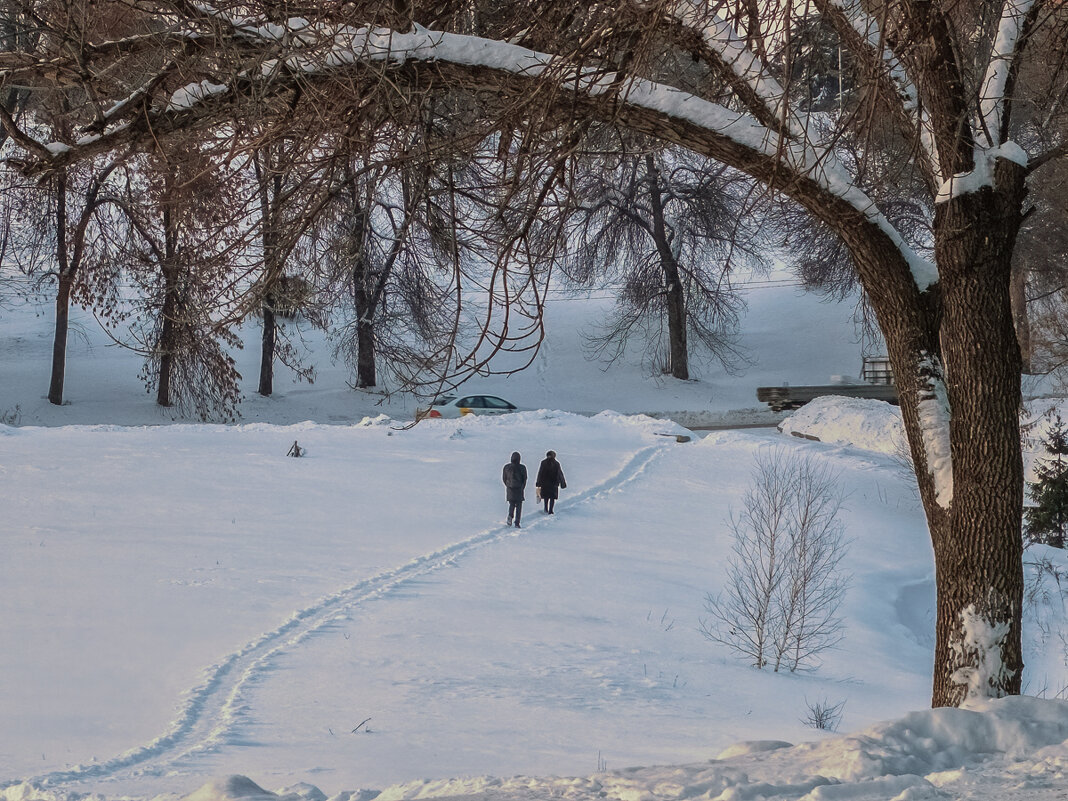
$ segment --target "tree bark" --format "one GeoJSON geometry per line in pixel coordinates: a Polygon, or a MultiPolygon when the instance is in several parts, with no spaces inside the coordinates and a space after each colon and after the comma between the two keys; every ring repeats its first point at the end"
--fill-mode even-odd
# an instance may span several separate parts
{"type": "Polygon", "coordinates": [[[273,295],[269,293],[265,296],[262,312],[261,362],[260,366],[258,392],[261,396],[270,397],[273,393],[273,367],[276,338],[276,318],[273,295]]]}
{"type": "Polygon", "coordinates": [[[1026,292],[1029,272],[1025,266],[1017,265],[1013,272],[1011,282],[1011,302],[1015,329],[1021,357],[1021,369],[1024,374],[1032,374],[1032,366],[1033,348],[1029,313],[1026,292]]]}
{"type": "Polygon", "coordinates": [[[1018,228],[1023,189],[1022,168],[1002,160],[998,162],[998,189],[983,189],[938,205],[935,232],[940,282],[920,292],[899,249],[889,247],[882,234],[845,207],[836,211],[835,227],[847,243],[884,335],[899,391],[901,410],[934,549],[938,592],[932,706],[957,706],[970,695],[998,696],[1019,693],[1021,684],[1022,516],[1023,473],[1019,439],[1020,363],[1010,301],[1011,254],[1018,228]],[[941,422],[931,415],[940,391],[944,393],[949,412],[941,422]],[[947,494],[947,465],[938,465],[940,439],[952,473],[947,494]],[[976,635],[982,626],[997,634],[984,645],[976,635]]]}
{"type": "Polygon", "coordinates": [[[277,338],[277,323],[275,290],[283,273],[279,243],[279,218],[282,188],[282,176],[273,163],[269,149],[264,155],[265,163],[262,171],[257,161],[257,172],[260,176],[260,194],[264,273],[263,283],[264,301],[262,306],[263,326],[261,341],[261,359],[258,389],[260,395],[270,397],[273,393],[273,368],[277,338]]]}
{"type": "Polygon", "coordinates": [[[69,237],[67,229],[69,219],[67,173],[65,168],[56,173],[56,251],[58,279],[52,365],[48,397],[50,402],[56,405],[62,405],[65,388],[65,372],[66,350],[69,328],[69,309],[71,295],[82,263],[86,245],[86,232],[91,218],[100,203],[100,192],[109,175],[120,163],[116,159],[101,171],[90,184],[81,213],[69,237]]]}
{"type": "Polygon", "coordinates": [[[357,334],[358,354],[357,363],[357,385],[361,388],[367,388],[376,386],[377,382],[373,323],[360,319],[358,323],[357,334]]]}
{"type": "Polygon", "coordinates": [[[59,170],[56,175],[56,250],[58,274],[58,284],[55,308],[56,312],[50,382],[48,398],[53,405],[62,405],[63,401],[65,377],[65,360],[69,323],[69,306],[74,277],[67,248],[67,193],[66,170],[59,170]]]}
{"type": "Polygon", "coordinates": [[[970,693],[997,696],[1020,693],[1022,672],[1021,623],[1023,585],[1021,532],[1023,480],[1019,425],[1021,360],[1013,319],[1011,298],[1012,252],[1021,221],[1020,211],[1024,193],[1023,168],[1002,159],[996,167],[996,188],[974,192],[939,205],[936,212],[936,255],[943,279],[944,322],[941,333],[947,367],[953,471],[953,501],[947,521],[931,526],[939,588],[933,706],[957,706],[970,693]],[[977,620],[988,626],[1006,628],[993,654],[976,643],[968,627],[977,620]]]}
{"type": "MultiPolygon", "coordinates": [[[[177,252],[177,235],[174,229],[172,209],[166,204],[163,210],[163,222],[165,242],[164,262],[161,266],[164,279],[164,299],[161,313],[162,319],[160,336],[157,345],[157,352],[159,356],[159,374],[157,392],[157,405],[164,407],[172,407],[171,389],[177,341],[177,328],[180,303],[176,258],[177,252]]],[[[170,202],[172,198],[169,181],[166,202],[170,202]]]]}
{"type": "Polygon", "coordinates": [[[653,218],[653,235],[659,258],[665,285],[665,299],[668,328],[671,376],[683,380],[689,380],[688,359],[686,299],[679,268],[667,234],[662,193],[659,181],[659,174],[652,154],[646,154],[647,177],[653,218]]]}
{"type": "Polygon", "coordinates": [[[374,332],[376,307],[384,290],[385,280],[392,263],[391,259],[377,280],[372,273],[366,254],[366,238],[370,232],[370,225],[367,216],[367,211],[360,202],[359,186],[354,176],[350,173],[346,176],[350,192],[352,229],[349,235],[350,251],[353,260],[351,274],[354,310],[356,318],[356,370],[357,388],[375,387],[377,383],[375,340],[374,332]]]}
{"type": "Polygon", "coordinates": [[[55,308],[56,312],[50,384],[48,396],[49,401],[55,405],[63,405],[65,375],[65,356],[69,324],[69,307],[71,290],[73,285],[72,276],[61,273],[59,277],[55,308]]]}
{"type": "Polygon", "coordinates": [[[372,277],[368,273],[368,262],[360,253],[356,259],[353,271],[353,294],[357,331],[357,386],[361,388],[375,387],[377,381],[375,359],[375,353],[373,293],[368,290],[372,277]]]}
{"type": "Polygon", "coordinates": [[[177,301],[177,288],[169,269],[165,273],[165,292],[162,310],[162,320],[161,331],[157,348],[159,355],[159,373],[156,404],[163,407],[172,407],[171,388],[171,383],[176,345],[175,341],[177,301]]]}

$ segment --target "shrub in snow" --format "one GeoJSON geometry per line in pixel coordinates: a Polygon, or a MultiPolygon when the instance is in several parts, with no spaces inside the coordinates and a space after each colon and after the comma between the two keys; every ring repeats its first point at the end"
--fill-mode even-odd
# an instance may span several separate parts
{"type": "Polygon", "coordinates": [[[815,702],[810,702],[805,697],[806,713],[800,720],[806,726],[820,730],[833,732],[837,730],[841,720],[845,704],[844,700],[837,703],[832,703],[825,698],[815,702]]]}
{"type": "Polygon", "coordinates": [[[836,487],[836,475],[812,459],[777,449],[758,456],[751,485],[743,497],[741,512],[730,520],[734,543],[727,564],[727,585],[719,596],[707,595],[705,601],[707,616],[699,625],[706,638],[728,646],[760,668],[795,670],[810,663],[817,654],[841,640],[842,624],[837,613],[849,580],[839,567],[847,549],[842,523],[837,518],[844,499],[836,487]]]}
{"type": "Polygon", "coordinates": [[[5,425],[14,427],[18,426],[21,415],[21,411],[19,405],[16,405],[13,410],[4,411],[0,411],[0,425],[5,425]]]}
{"type": "Polygon", "coordinates": [[[1055,414],[1043,443],[1046,455],[1038,459],[1035,468],[1036,480],[1028,486],[1028,494],[1034,505],[1027,508],[1024,513],[1024,532],[1029,540],[1061,548],[1065,547],[1065,535],[1068,528],[1068,431],[1059,414],[1055,414]]]}

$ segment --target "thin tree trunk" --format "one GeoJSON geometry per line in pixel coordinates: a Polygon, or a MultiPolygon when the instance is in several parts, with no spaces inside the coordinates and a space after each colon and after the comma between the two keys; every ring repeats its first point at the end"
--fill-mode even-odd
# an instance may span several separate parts
{"type": "Polygon", "coordinates": [[[261,357],[258,392],[261,396],[270,397],[273,393],[273,367],[276,338],[276,315],[274,307],[274,297],[269,292],[265,297],[262,309],[262,324],[261,357]]]}
{"type": "Polygon", "coordinates": [[[58,273],[58,284],[56,300],[56,313],[50,383],[48,398],[52,404],[62,405],[64,392],[66,348],[69,324],[69,306],[74,277],[72,273],[67,246],[67,195],[66,170],[60,170],[56,176],[56,249],[58,273]]]}
{"type": "Polygon", "coordinates": [[[649,153],[646,157],[647,176],[653,217],[653,236],[658,253],[666,287],[666,300],[671,374],[676,378],[684,380],[689,379],[688,362],[687,325],[685,294],[681,279],[679,267],[666,232],[662,193],[659,183],[659,177],[653,156],[649,153]]]}
{"type": "Polygon", "coordinates": [[[261,175],[260,188],[261,217],[264,260],[264,301],[262,307],[263,327],[261,341],[261,358],[258,393],[269,398],[273,393],[273,369],[277,338],[276,300],[274,290],[282,274],[282,267],[280,263],[278,222],[279,206],[282,188],[282,175],[276,171],[272,174],[272,161],[269,149],[264,156],[266,165],[261,169],[257,161],[257,173],[261,175]]]}
{"type": "Polygon", "coordinates": [[[165,293],[162,311],[162,326],[158,345],[159,361],[159,375],[156,401],[159,406],[168,407],[172,406],[171,389],[171,382],[173,370],[175,347],[177,300],[177,288],[169,269],[165,274],[165,293]]]}
{"type": "Polygon", "coordinates": [[[376,383],[375,348],[372,298],[368,288],[371,278],[367,274],[367,261],[361,256],[357,257],[353,273],[354,293],[354,308],[356,313],[357,339],[357,386],[361,388],[374,387],[376,383]]]}
{"type": "Polygon", "coordinates": [[[60,273],[55,306],[56,312],[52,361],[50,385],[48,398],[51,403],[57,405],[63,405],[65,374],[65,357],[69,323],[69,309],[70,297],[73,281],[71,276],[60,273]]]}
{"type": "Polygon", "coordinates": [[[378,291],[382,288],[375,285],[365,253],[365,239],[370,227],[359,199],[359,189],[354,177],[350,174],[348,178],[351,193],[352,213],[351,253],[353,260],[351,273],[354,309],[356,317],[356,358],[357,388],[375,387],[377,383],[374,326],[374,315],[378,291]]]}
{"type": "MultiPolygon", "coordinates": [[[[176,257],[176,233],[173,228],[172,210],[165,204],[163,211],[163,220],[165,243],[164,264],[161,265],[164,278],[164,300],[162,310],[162,319],[161,332],[157,348],[159,355],[159,375],[157,391],[157,405],[169,408],[172,404],[171,389],[175,356],[177,349],[177,329],[180,304],[176,257]]],[[[168,190],[166,202],[170,202],[171,196],[168,190]]]]}
{"type": "Polygon", "coordinates": [[[377,383],[373,323],[360,319],[357,330],[358,355],[357,362],[358,386],[362,388],[374,387],[377,383]]]}

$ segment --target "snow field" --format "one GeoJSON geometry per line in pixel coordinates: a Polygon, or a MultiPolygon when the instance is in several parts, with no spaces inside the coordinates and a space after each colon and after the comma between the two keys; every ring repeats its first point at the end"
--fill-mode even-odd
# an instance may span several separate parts
{"type": "MultiPolygon", "coordinates": [[[[57,409],[42,399],[49,342],[46,317],[0,314],[0,415],[19,406],[22,428],[0,427],[0,801],[98,801],[102,799],[364,801],[467,795],[497,801],[558,798],[657,801],[752,799],[980,799],[1052,801],[1068,789],[1065,703],[1031,698],[1008,699],[968,710],[926,710],[933,638],[931,553],[919,503],[890,446],[900,419],[888,407],[839,401],[806,406],[783,427],[819,437],[819,443],[764,431],[726,432],[678,445],[672,423],[606,413],[592,418],[547,411],[396,429],[411,419],[415,400],[351,392],[342,369],[322,359],[314,386],[282,381],[274,399],[245,398],[242,426],[125,427],[75,424],[172,422],[136,384],[137,359],[104,343],[84,317],[67,378],[71,404],[57,409]],[[852,579],[844,607],[845,638],[816,671],[779,675],[753,670],[696,631],[705,593],[719,591],[730,543],[728,514],[741,498],[757,451],[776,447],[826,460],[842,477],[852,579]],[[532,471],[549,447],[559,452],[569,483],[554,517],[539,515],[529,489],[523,530],[506,529],[500,468],[514,448],[532,471]],[[808,703],[845,701],[839,737],[802,726],[808,703]],[[295,439],[309,452],[303,460],[283,456],[295,439]]],[[[574,343],[598,301],[551,302],[549,339],[533,370],[480,384],[528,407],[685,413],[693,421],[751,414],[756,384],[812,382],[859,367],[859,346],[849,340],[848,304],[828,305],[786,289],[756,294],[742,333],[755,361],[742,379],[711,369],[698,382],[651,378],[631,360],[602,374],[574,343]]],[[[1051,699],[1068,685],[1062,588],[1040,560],[1064,572],[1064,553],[1036,547],[1025,556],[1046,584],[1025,607],[1026,691],[1051,699]]],[[[256,352],[238,353],[248,392],[256,352]]]]}
{"type": "Polygon", "coordinates": [[[32,587],[0,625],[3,643],[35,643],[34,649],[2,648],[0,701],[16,725],[0,742],[9,781],[26,776],[41,784],[141,796],[192,789],[210,776],[241,772],[277,785],[310,778],[334,791],[391,785],[417,776],[587,774],[598,768],[707,759],[738,739],[818,737],[800,723],[808,700],[846,700],[845,727],[863,726],[924,703],[930,650],[896,612],[905,580],[930,593],[924,526],[909,489],[878,455],[828,449],[850,493],[847,524],[854,541],[847,563],[853,577],[845,641],[816,673],[780,675],[754,671],[697,632],[705,592],[718,590],[729,542],[726,515],[747,484],[755,449],[780,447],[804,452],[811,444],[769,433],[720,433],[686,444],[675,443],[673,424],[606,413],[593,418],[542,412],[394,429],[384,417],[354,427],[294,426],[2,429],[5,504],[16,526],[0,571],[4,586],[32,587]],[[505,528],[500,466],[515,447],[533,473],[546,448],[557,449],[570,483],[553,517],[538,512],[529,489],[522,531],[505,528]],[[294,439],[309,450],[302,460],[283,456],[294,439]]]}

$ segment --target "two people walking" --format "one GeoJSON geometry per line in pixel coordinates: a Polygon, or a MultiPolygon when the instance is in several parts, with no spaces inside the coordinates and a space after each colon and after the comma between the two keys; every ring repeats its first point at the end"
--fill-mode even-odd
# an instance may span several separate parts
{"type": "MultiPolygon", "coordinates": [[[[528,478],[527,467],[521,463],[521,456],[519,452],[512,452],[509,463],[504,466],[502,473],[502,480],[506,488],[506,498],[509,505],[507,524],[520,528],[523,502],[525,498],[524,492],[528,478]]],[[[540,465],[536,483],[540,497],[544,502],[544,512],[553,515],[555,503],[559,496],[559,489],[566,488],[566,481],[561,467],[554,451],[550,450],[540,465]]]]}

